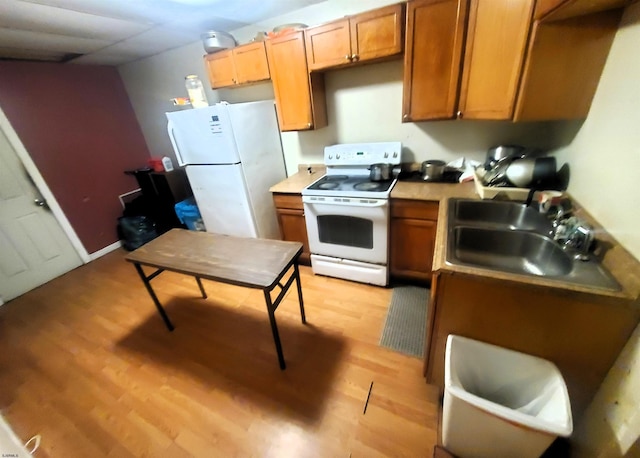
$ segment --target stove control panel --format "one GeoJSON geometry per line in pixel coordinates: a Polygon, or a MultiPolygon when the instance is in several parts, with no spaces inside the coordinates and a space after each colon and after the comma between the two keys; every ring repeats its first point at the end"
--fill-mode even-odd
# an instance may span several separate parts
{"type": "Polygon", "coordinates": [[[375,143],[339,144],[325,147],[324,152],[324,161],[326,166],[367,166],[377,163],[387,163],[397,165],[401,163],[401,156],[402,146],[401,142],[379,142],[375,143]]]}

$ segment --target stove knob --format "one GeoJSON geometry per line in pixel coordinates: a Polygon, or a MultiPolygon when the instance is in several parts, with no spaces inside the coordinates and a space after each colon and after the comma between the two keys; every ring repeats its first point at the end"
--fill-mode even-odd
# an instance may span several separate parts
{"type": "Polygon", "coordinates": [[[398,157],[398,153],[396,152],[394,152],[393,155],[394,158],[398,157]]]}
{"type": "Polygon", "coordinates": [[[384,158],[388,158],[389,155],[386,151],[384,154],[384,158]]]}
{"type": "Polygon", "coordinates": [[[332,159],[333,157],[333,155],[331,154],[329,154],[328,159],[332,159]]]}
{"type": "Polygon", "coordinates": [[[336,159],[340,159],[340,154],[336,154],[336,159]]]}

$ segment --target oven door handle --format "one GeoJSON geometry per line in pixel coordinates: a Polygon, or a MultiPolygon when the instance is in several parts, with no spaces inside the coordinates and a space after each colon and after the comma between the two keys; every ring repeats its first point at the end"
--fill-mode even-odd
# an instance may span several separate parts
{"type": "Polygon", "coordinates": [[[330,198],[330,200],[318,200],[308,196],[303,196],[303,202],[309,204],[345,206],[356,207],[367,207],[371,208],[376,207],[382,207],[387,205],[388,201],[384,199],[358,199],[352,198],[346,199],[334,198],[330,198]]]}

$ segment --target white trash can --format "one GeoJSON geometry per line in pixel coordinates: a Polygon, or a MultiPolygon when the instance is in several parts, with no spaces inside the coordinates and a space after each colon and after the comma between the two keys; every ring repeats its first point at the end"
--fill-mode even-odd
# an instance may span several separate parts
{"type": "Polygon", "coordinates": [[[567,389],[562,375],[554,364],[544,359],[459,336],[448,335],[445,356],[445,385],[443,411],[442,440],[444,447],[450,452],[462,458],[512,458],[539,457],[558,436],[568,437],[572,432],[572,417],[567,389]]]}

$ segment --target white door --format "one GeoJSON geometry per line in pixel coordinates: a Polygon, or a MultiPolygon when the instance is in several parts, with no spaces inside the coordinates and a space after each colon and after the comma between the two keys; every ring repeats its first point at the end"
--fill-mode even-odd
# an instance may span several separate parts
{"type": "Polygon", "coordinates": [[[0,303],[8,301],[81,265],[82,260],[55,217],[47,207],[0,125],[0,303]],[[37,205],[36,200],[45,205],[37,205]]]}
{"type": "Polygon", "coordinates": [[[255,221],[248,195],[242,168],[240,164],[234,165],[191,165],[186,167],[186,172],[197,204],[207,232],[242,237],[256,238],[258,235],[255,221]]]}

